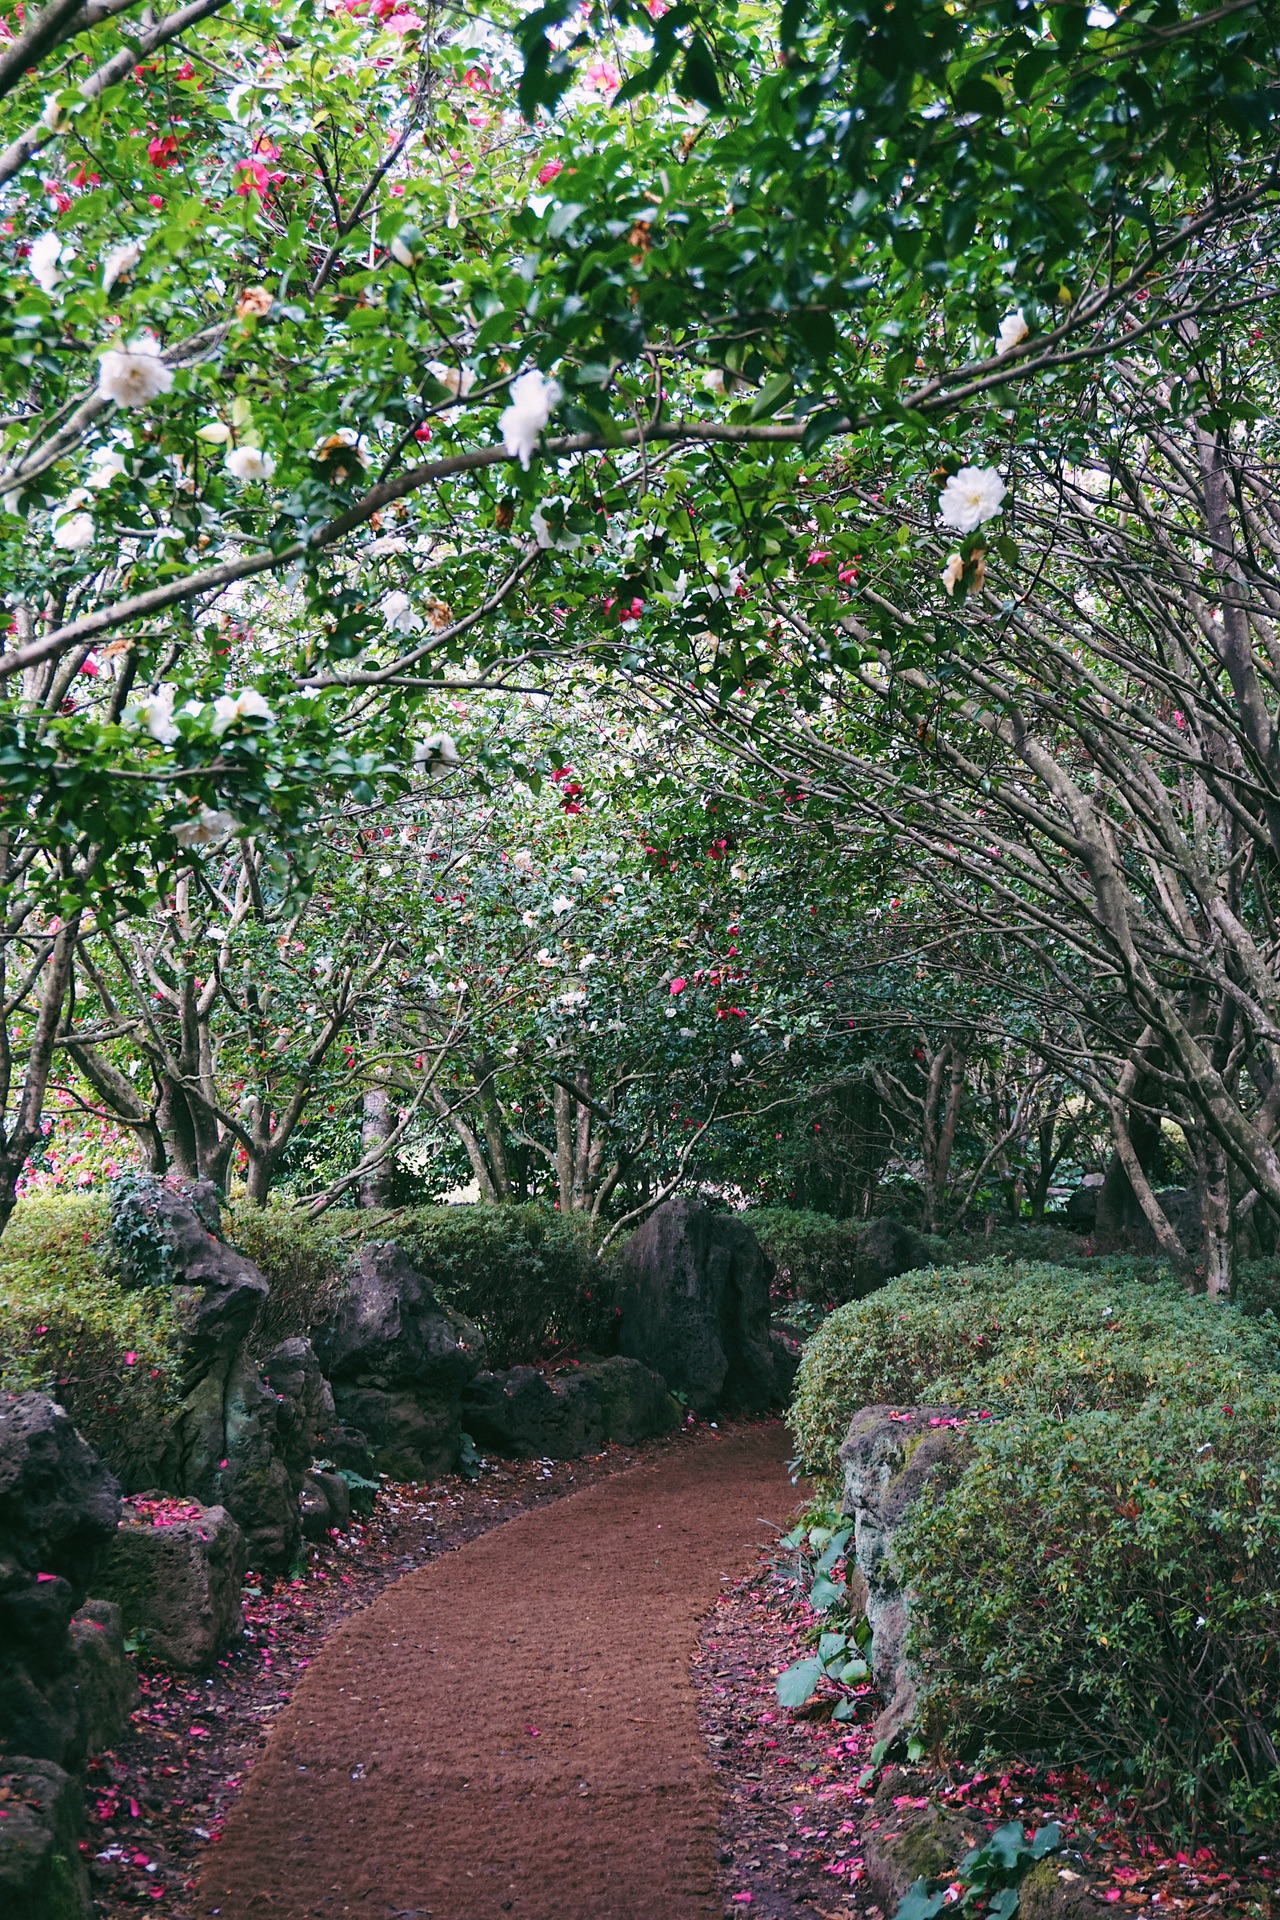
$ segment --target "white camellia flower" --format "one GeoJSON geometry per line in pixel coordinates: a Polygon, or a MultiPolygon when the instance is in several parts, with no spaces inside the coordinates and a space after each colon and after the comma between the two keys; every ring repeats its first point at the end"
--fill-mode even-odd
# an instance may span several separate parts
{"type": "Polygon", "coordinates": [[[52,532],[53,544],[58,548],[69,551],[83,551],[92,545],[95,537],[95,524],[90,514],[80,511],[65,515],[54,524],[52,532]]]}
{"type": "Polygon", "coordinates": [[[179,847],[186,849],[216,845],[227,838],[236,828],[238,823],[234,817],[225,811],[202,808],[198,815],[176,826],[173,830],[173,838],[179,847]]]}
{"type": "Polygon", "coordinates": [[[569,896],[562,894],[554,899],[551,904],[551,911],[558,917],[570,911],[575,903],[569,896]]]}
{"type": "Polygon", "coordinates": [[[598,956],[593,952],[588,952],[582,956],[578,966],[578,971],[583,972],[598,962],[598,956]]]}
{"type": "Polygon", "coordinates": [[[539,549],[572,552],[582,543],[580,537],[562,528],[558,533],[548,523],[540,505],[533,512],[531,524],[539,549]]]}
{"type": "Polygon", "coordinates": [[[104,489],[126,473],[126,464],[123,454],[119,449],[113,447],[99,450],[94,457],[94,464],[86,478],[86,486],[96,491],[104,489]]]}
{"type": "Polygon", "coordinates": [[[256,688],[246,687],[235,696],[227,695],[219,696],[214,703],[214,730],[220,734],[244,719],[259,719],[269,722],[273,719],[272,711],[262,694],[256,688]]]}
{"type": "Polygon", "coordinates": [[[963,575],[964,565],[962,557],[959,553],[953,553],[949,556],[941,576],[948,597],[952,597],[963,575]]]}
{"type": "Polygon", "coordinates": [[[556,957],[545,947],[538,951],[535,957],[538,964],[545,968],[554,968],[557,964],[556,957]]]}
{"type": "Polygon", "coordinates": [[[521,922],[526,928],[531,928],[537,924],[539,916],[536,910],[530,909],[526,909],[520,916],[521,922]]]}
{"type": "Polygon", "coordinates": [[[519,872],[530,872],[534,865],[533,855],[528,850],[520,849],[512,857],[512,863],[519,872]]]}
{"type": "Polygon", "coordinates": [[[499,428],[508,456],[519,459],[523,469],[527,471],[540,434],[547,424],[552,411],[562,398],[562,389],[557,381],[546,379],[540,371],[532,370],[517,377],[510,385],[511,404],[500,415],[499,428]]]}
{"type": "Polygon", "coordinates": [[[140,408],[171,389],[174,381],[173,370],[162,360],[160,344],[149,335],[142,335],[126,348],[113,349],[103,355],[100,365],[98,392],[100,398],[114,401],[123,407],[140,408]]]}
{"type": "Polygon", "coordinates": [[[584,884],[588,881],[589,876],[586,870],[580,867],[574,867],[570,873],[570,879],[577,884],[584,884]]]}
{"type": "Polygon", "coordinates": [[[63,276],[59,269],[59,262],[62,251],[62,242],[57,234],[51,232],[40,235],[32,242],[27,262],[27,269],[46,294],[51,294],[63,276]]]}
{"type": "Polygon", "coordinates": [[[387,593],[380,603],[380,610],[389,629],[394,632],[407,635],[417,631],[421,623],[408,595],[399,589],[387,593]]]}
{"type": "Polygon", "coordinates": [[[142,258],[143,243],[132,241],[120,245],[110,250],[105,257],[103,264],[103,290],[108,293],[121,276],[132,272],[142,258]]]}
{"type": "Polygon", "coordinates": [[[1000,330],[996,336],[996,355],[1011,352],[1013,348],[1021,346],[1031,330],[1027,323],[1021,307],[1014,313],[1007,313],[1000,323],[1000,330]]]}
{"type": "Polygon", "coordinates": [[[414,752],[414,764],[420,767],[425,766],[431,778],[463,763],[454,738],[446,732],[437,732],[429,736],[417,745],[414,752]]]}
{"type": "Polygon", "coordinates": [[[428,370],[434,378],[446,387],[459,399],[465,399],[474,387],[476,376],[469,368],[455,368],[438,361],[428,362],[428,370]]]}
{"type": "Polygon", "coordinates": [[[170,683],[165,683],[148,695],[130,704],[125,716],[126,724],[141,726],[158,744],[169,745],[178,739],[179,733],[174,717],[175,687],[170,683]]]}
{"type": "Polygon", "coordinates": [[[948,480],[942,491],[939,502],[941,518],[945,525],[963,533],[970,532],[1000,512],[1008,489],[996,469],[966,466],[948,480]]]}
{"type": "Polygon", "coordinates": [[[744,1056],[740,1052],[735,1050],[731,1055],[731,1066],[735,1069],[742,1069],[746,1064],[744,1056]]]}
{"type": "Polygon", "coordinates": [[[44,106],[41,116],[41,124],[52,132],[61,134],[66,128],[70,119],[67,110],[61,105],[57,94],[52,93],[45,96],[44,106]]]}
{"type": "Polygon", "coordinates": [[[269,482],[274,473],[277,464],[273,455],[255,447],[241,446],[230,451],[226,454],[224,463],[228,471],[237,479],[243,482],[269,482]]]}

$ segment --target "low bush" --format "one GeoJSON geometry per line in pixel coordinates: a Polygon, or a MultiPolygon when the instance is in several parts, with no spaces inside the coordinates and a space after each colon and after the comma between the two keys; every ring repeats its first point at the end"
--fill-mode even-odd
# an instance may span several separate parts
{"type": "Polygon", "coordinates": [[[130,1490],[149,1484],[165,1444],[165,1425],[176,1399],[175,1325],[169,1295],[164,1290],[126,1291],[109,1275],[103,1253],[109,1214],[105,1195],[53,1195],[25,1199],[16,1209],[0,1242],[0,1386],[10,1391],[38,1390],[50,1393],[64,1405],[82,1434],[109,1462],[130,1490]]]}
{"type": "Polygon", "coordinates": [[[822,1477],[836,1472],[836,1455],[854,1412],[863,1405],[944,1401],[999,1411],[1041,1411],[1059,1417],[1085,1409],[1132,1409],[1152,1395],[1163,1401],[1228,1402],[1268,1375],[1280,1360],[1275,1322],[1247,1319],[1232,1308],[1189,1296],[1172,1280],[1134,1278],[1141,1263],[1119,1259],[1074,1270],[1034,1262],[931,1269],[902,1277],[872,1295],[838,1309],[807,1343],[790,1416],[806,1470],[822,1477]]]}
{"type": "Polygon", "coordinates": [[[532,1205],[513,1206],[438,1206],[404,1211],[380,1230],[397,1239],[432,1284],[438,1298],[462,1311],[485,1335],[489,1366],[502,1368],[574,1347],[608,1350],[613,1337],[614,1311],[610,1264],[595,1260],[590,1222],[532,1205]]]}
{"type": "Polygon", "coordinates": [[[753,1208],[741,1216],[756,1234],[776,1270],[771,1293],[775,1311],[784,1316],[798,1302],[829,1310],[854,1293],[853,1258],[857,1238],[866,1223],[840,1219],[800,1209],[753,1208]]]}
{"type": "Polygon", "coordinates": [[[303,1210],[279,1201],[262,1208],[241,1205],[223,1215],[223,1231],[227,1239],[260,1268],[272,1289],[258,1316],[249,1345],[259,1359],[285,1338],[306,1334],[310,1328],[329,1316],[341,1297],[356,1244],[364,1237],[365,1214],[358,1215],[360,1225],[353,1230],[351,1213],[323,1215],[314,1220],[303,1210]]]}
{"type": "Polygon", "coordinates": [[[1078,1761],[1143,1789],[1149,1811],[1176,1827],[1204,1807],[1267,1826],[1280,1819],[1280,1784],[1274,1745],[1280,1725],[1280,1469],[1274,1442],[1280,1407],[1280,1324],[1184,1292],[1169,1279],[1138,1279],[1141,1263],[1119,1260],[1082,1269],[1003,1264],[916,1273],[834,1313],[805,1351],[792,1415],[804,1460],[829,1479],[850,1417],[860,1404],[942,1402],[992,1416],[972,1423],[973,1461],[955,1481],[909,1510],[892,1546],[899,1573],[912,1592],[911,1656],[918,1676],[922,1733],[953,1756],[1078,1761]]]}
{"type": "Polygon", "coordinates": [[[273,1289],[254,1330],[253,1347],[262,1354],[284,1337],[305,1333],[330,1313],[343,1293],[355,1249],[366,1240],[385,1238],[400,1244],[442,1300],[468,1316],[485,1335],[489,1365],[501,1368],[574,1347],[609,1348],[613,1322],[611,1267],[594,1259],[590,1223],[536,1206],[437,1206],[387,1211],[340,1212],[310,1220],[304,1211],[281,1202],[260,1210],[240,1207],[226,1220],[227,1237],[260,1266],[273,1289]]]}
{"type": "Polygon", "coordinates": [[[1131,1411],[1087,1411],[1060,1420],[1022,1413],[978,1431],[975,1462],[937,1502],[917,1504],[894,1540],[895,1558],[913,1594],[910,1652],[919,1678],[923,1731],[950,1752],[1080,1761],[1144,1791],[1148,1809],[1165,1825],[1184,1829],[1206,1811],[1234,1816],[1248,1826],[1273,1827],[1280,1812],[1275,1752],[1280,1698],[1280,1465],[1274,1455],[1280,1381],[1232,1402],[1198,1407],[1157,1396],[1131,1411]]]}

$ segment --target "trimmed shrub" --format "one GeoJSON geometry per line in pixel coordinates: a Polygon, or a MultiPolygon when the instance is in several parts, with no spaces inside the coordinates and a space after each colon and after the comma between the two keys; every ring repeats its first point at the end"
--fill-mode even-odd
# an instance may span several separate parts
{"type": "Polygon", "coordinates": [[[1134,1280],[1134,1262],[1117,1260],[1074,1270],[1036,1263],[928,1269],[896,1279],[874,1294],[836,1310],[805,1346],[790,1418],[807,1471],[830,1476],[853,1413],[863,1405],[948,1401],[997,1411],[1040,1410],[1059,1417],[1088,1408],[1132,1409],[1149,1396],[1205,1404],[1236,1399],[1280,1363],[1275,1322],[1246,1319],[1231,1307],[1188,1296],[1173,1280],[1134,1280]]]}
{"type": "Polygon", "coordinates": [[[742,1217],[755,1233],[776,1269],[772,1290],[774,1310],[783,1316],[794,1303],[806,1303],[828,1309],[850,1298],[855,1290],[852,1262],[857,1239],[866,1223],[839,1219],[809,1211],[779,1208],[750,1208],[742,1217]]]}
{"type": "Polygon", "coordinates": [[[918,1677],[925,1734],[952,1752],[1078,1761],[1144,1789],[1161,1824],[1180,1826],[1206,1809],[1231,1812],[1251,1825],[1273,1826],[1280,1809],[1274,1745],[1280,1713],[1280,1469],[1275,1453],[1279,1382],[1236,1402],[1197,1407],[1155,1398],[1133,1412],[1093,1411],[1060,1420],[1018,1415],[975,1433],[977,1460],[937,1502],[915,1506],[894,1539],[895,1556],[912,1593],[911,1655],[918,1677]]]}
{"type": "Polygon", "coordinates": [[[223,1229],[226,1239],[260,1268],[271,1288],[251,1335],[250,1348],[260,1358],[284,1339],[302,1334],[331,1314],[344,1290],[355,1246],[366,1237],[365,1224],[371,1216],[361,1213],[354,1229],[350,1212],[310,1218],[303,1209],[275,1200],[264,1209],[243,1205],[224,1215],[223,1229]]]}
{"type": "Polygon", "coordinates": [[[485,1333],[490,1367],[502,1368],[574,1347],[611,1351],[615,1318],[610,1264],[595,1260],[589,1221],[530,1206],[444,1206],[407,1210],[379,1229],[402,1244],[444,1302],[459,1309],[485,1333]]]}
{"type": "Polygon", "coordinates": [[[851,1415],[862,1404],[950,1403],[992,1416],[969,1427],[975,1458],[953,1483],[910,1508],[892,1543],[895,1562],[912,1599],[909,1651],[919,1682],[921,1731],[942,1750],[967,1757],[1079,1761],[1147,1792],[1148,1811],[1173,1827],[1204,1806],[1265,1826],[1280,1816],[1274,1741],[1280,1724],[1280,1466],[1274,1442],[1280,1411],[1280,1324],[1184,1293],[1172,1280],[1137,1280],[1134,1261],[1116,1261],[1081,1269],[1005,1264],[914,1273],[835,1313],[806,1349],[792,1417],[805,1461],[829,1477],[851,1415]]]}
{"type": "Polygon", "coordinates": [[[11,1391],[34,1389],[52,1394],[63,1404],[85,1438],[110,1464],[129,1489],[150,1484],[165,1444],[165,1423],[176,1402],[175,1323],[167,1290],[126,1291],[108,1274],[104,1250],[109,1219],[105,1195],[54,1195],[29,1198],[18,1205],[0,1242],[0,1385],[11,1391]]]}
{"type": "Polygon", "coordinates": [[[439,1300],[462,1311],[485,1334],[489,1365],[501,1368],[577,1346],[609,1351],[614,1321],[611,1268],[593,1257],[590,1223],[536,1206],[439,1206],[391,1211],[349,1211],[311,1218],[284,1202],[261,1209],[239,1207],[226,1223],[227,1237],[260,1266],[272,1289],[253,1333],[253,1350],[263,1354],[284,1337],[303,1335],[332,1312],[343,1292],[352,1255],[363,1241],[384,1238],[398,1242],[431,1284],[439,1300]]]}

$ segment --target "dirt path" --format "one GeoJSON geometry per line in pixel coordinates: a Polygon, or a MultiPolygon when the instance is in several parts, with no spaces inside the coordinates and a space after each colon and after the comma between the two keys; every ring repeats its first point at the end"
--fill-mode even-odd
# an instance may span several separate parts
{"type": "Polygon", "coordinates": [[[761,1535],[760,1516],[781,1523],[796,1498],[783,1468],[789,1439],[780,1425],[721,1434],[520,1518],[401,1580],[333,1635],[281,1718],[203,1873],[196,1911],[228,1920],[355,1914],[376,1920],[690,1920],[722,1911],[714,1872],[719,1791],[699,1733],[689,1667],[700,1619],[716,1601],[722,1578],[744,1570],[761,1535]]]}

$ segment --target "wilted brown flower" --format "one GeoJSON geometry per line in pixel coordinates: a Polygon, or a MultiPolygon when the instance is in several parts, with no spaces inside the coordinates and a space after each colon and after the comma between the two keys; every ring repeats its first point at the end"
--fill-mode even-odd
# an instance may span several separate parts
{"type": "Polygon", "coordinates": [[[252,286],[245,289],[236,306],[236,317],[242,320],[251,317],[265,317],[270,311],[273,304],[273,295],[263,286],[252,286]]]}

